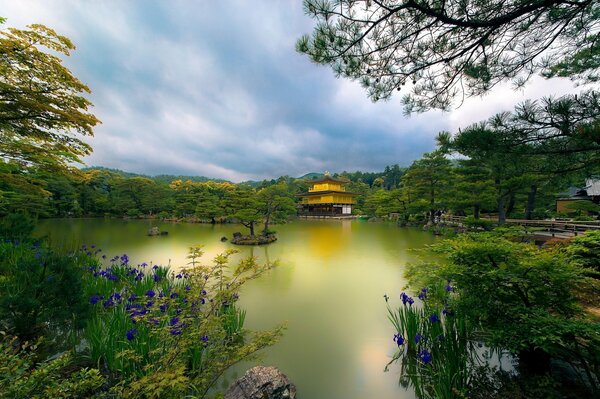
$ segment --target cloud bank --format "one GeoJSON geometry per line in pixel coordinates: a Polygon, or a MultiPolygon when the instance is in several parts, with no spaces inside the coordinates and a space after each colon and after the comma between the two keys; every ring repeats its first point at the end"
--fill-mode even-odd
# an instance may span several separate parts
{"type": "Polygon", "coordinates": [[[335,78],[331,69],[311,64],[307,57],[295,52],[294,45],[299,36],[312,30],[313,22],[303,12],[301,0],[153,1],[4,0],[0,4],[7,26],[23,27],[31,23],[42,23],[69,37],[78,48],[64,63],[92,89],[93,111],[102,121],[90,143],[95,152],[85,159],[86,164],[118,168],[137,173],[202,175],[235,181],[269,178],[285,175],[296,176],[315,171],[375,171],[396,163],[406,167],[425,152],[435,149],[435,136],[442,130],[452,131],[512,107],[524,99],[575,91],[570,82],[558,79],[547,81],[536,78],[522,91],[515,92],[506,86],[498,87],[486,97],[467,100],[462,107],[450,113],[433,112],[409,117],[404,116],[399,96],[386,103],[371,103],[357,83],[335,78]]]}

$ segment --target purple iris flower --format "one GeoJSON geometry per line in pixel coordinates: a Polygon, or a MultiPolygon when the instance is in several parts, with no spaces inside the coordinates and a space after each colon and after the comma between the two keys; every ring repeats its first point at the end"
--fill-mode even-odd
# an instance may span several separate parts
{"type": "Polygon", "coordinates": [[[419,358],[425,365],[430,363],[432,360],[432,355],[425,349],[423,349],[418,355],[419,358]]]}
{"type": "Polygon", "coordinates": [[[89,300],[92,305],[95,305],[100,301],[101,297],[97,295],[92,295],[89,300]]]}
{"type": "Polygon", "coordinates": [[[132,341],[138,333],[138,330],[134,328],[129,330],[126,333],[126,338],[129,340],[127,341],[132,341]]]}
{"type": "Polygon", "coordinates": [[[419,333],[417,333],[414,338],[415,345],[416,344],[417,344],[425,337],[419,333]]]}
{"type": "Polygon", "coordinates": [[[394,334],[393,341],[397,343],[398,347],[399,346],[403,345],[405,341],[404,340],[403,336],[398,333],[396,334],[394,334]]]}

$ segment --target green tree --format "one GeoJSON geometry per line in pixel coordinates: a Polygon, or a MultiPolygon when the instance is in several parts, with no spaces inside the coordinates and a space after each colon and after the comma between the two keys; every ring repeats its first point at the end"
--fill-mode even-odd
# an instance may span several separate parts
{"type": "Polygon", "coordinates": [[[45,189],[45,182],[29,173],[18,164],[14,162],[4,162],[0,161],[0,216],[4,216],[14,213],[24,213],[34,217],[47,214],[48,203],[51,193],[45,189]]]}
{"type": "MultiPolygon", "coordinates": [[[[504,224],[506,216],[514,205],[515,194],[531,183],[531,177],[528,173],[533,159],[522,156],[525,145],[515,146],[514,153],[509,154],[499,151],[499,147],[506,145],[507,136],[492,128],[487,123],[481,123],[462,130],[448,142],[449,148],[467,157],[475,163],[486,169],[489,178],[493,183],[498,215],[498,224],[504,224]]],[[[443,142],[444,138],[440,136],[439,140],[443,142]]]]}
{"type": "Polygon", "coordinates": [[[471,208],[474,219],[479,219],[482,208],[485,209],[493,209],[493,204],[495,199],[494,184],[489,171],[486,167],[475,160],[470,159],[460,160],[456,169],[455,180],[453,183],[452,195],[449,201],[451,207],[460,212],[467,208],[471,208]]]}
{"type": "Polygon", "coordinates": [[[202,219],[206,219],[210,220],[212,224],[216,224],[216,218],[223,215],[223,211],[220,205],[219,197],[217,195],[209,193],[208,190],[204,192],[200,193],[197,199],[196,212],[195,211],[196,216],[202,219]]]}
{"type": "Polygon", "coordinates": [[[578,77],[598,68],[600,4],[593,0],[562,0],[502,1],[498,0],[451,2],[428,0],[384,0],[378,1],[304,0],[306,13],[318,22],[311,36],[305,35],[297,41],[297,50],[308,55],[314,62],[330,66],[337,75],[360,81],[374,101],[390,98],[395,89],[407,92],[403,99],[406,111],[422,111],[434,108],[448,110],[454,100],[485,93],[499,83],[510,79],[520,87],[533,73],[547,71],[578,77]]]}
{"type": "Polygon", "coordinates": [[[404,179],[404,183],[412,188],[416,195],[426,200],[428,205],[429,220],[432,224],[435,223],[435,213],[442,208],[446,199],[445,193],[447,192],[453,171],[450,162],[441,151],[437,151],[424,154],[422,158],[414,162],[409,168],[405,174],[404,179]]]}
{"type": "Polygon", "coordinates": [[[264,227],[263,232],[265,234],[269,232],[269,227],[272,220],[281,221],[296,213],[295,202],[287,186],[283,183],[279,183],[262,189],[257,193],[257,198],[259,205],[259,209],[263,216],[264,227]]]}
{"type": "Polygon", "coordinates": [[[260,209],[261,204],[256,197],[254,190],[246,188],[239,188],[230,194],[228,201],[228,206],[231,211],[230,216],[245,227],[248,228],[251,236],[255,236],[255,226],[263,220],[263,214],[260,209]]]}
{"type": "Polygon", "coordinates": [[[25,30],[10,28],[0,31],[0,132],[0,154],[5,162],[16,162],[23,166],[33,166],[53,170],[65,170],[71,162],[80,162],[80,158],[91,153],[91,147],[82,140],[79,136],[93,136],[92,128],[100,121],[88,111],[92,104],[83,95],[90,92],[89,88],[77,79],[62,63],[61,59],[53,54],[60,54],[68,56],[75,47],[69,39],[42,25],[31,25],[25,30]]]}
{"type": "Polygon", "coordinates": [[[526,101],[516,106],[513,112],[505,112],[495,115],[486,122],[489,126],[505,136],[502,143],[498,143],[497,151],[508,154],[522,153],[528,156],[545,157],[540,162],[536,162],[533,170],[540,173],[559,175],[600,165],[600,92],[590,90],[574,95],[566,95],[559,97],[547,97],[537,101],[526,101]]]}
{"type": "Polygon", "coordinates": [[[156,183],[149,178],[141,177],[134,177],[132,178],[116,178],[112,184],[111,191],[111,200],[114,213],[122,215],[127,214],[131,216],[136,216],[140,214],[148,214],[159,209],[153,202],[153,198],[156,188],[156,183]]]}

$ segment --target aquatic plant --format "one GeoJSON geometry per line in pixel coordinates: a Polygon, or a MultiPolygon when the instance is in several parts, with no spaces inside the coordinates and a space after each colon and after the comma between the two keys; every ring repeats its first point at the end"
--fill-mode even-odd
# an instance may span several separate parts
{"type": "Polygon", "coordinates": [[[392,364],[398,363],[400,367],[400,384],[405,387],[413,387],[418,398],[455,398],[457,392],[466,392],[471,381],[472,373],[476,366],[482,363],[483,359],[477,355],[475,348],[476,344],[472,328],[468,325],[464,317],[448,311],[449,293],[442,284],[440,287],[423,288],[419,293],[420,302],[416,303],[405,291],[400,294],[401,305],[394,309],[387,302],[388,318],[396,330],[393,339],[397,344],[397,348],[392,359],[386,367],[386,372],[392,364]],[[444,304],[437,300],[441,294],[444,304]]]}

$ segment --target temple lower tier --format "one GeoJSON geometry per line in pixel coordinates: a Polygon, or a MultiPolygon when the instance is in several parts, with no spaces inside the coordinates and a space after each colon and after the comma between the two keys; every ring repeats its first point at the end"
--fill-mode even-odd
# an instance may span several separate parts
{"type": "Polygon", "coordinates": [[[352,211],[352,204],[341,204],[331,203],[329,204],[317,204],[313,205],[307,204],[303,204],[299,210],[299,215],[304,216],[334,216],[351,215],[352,211]]]}

